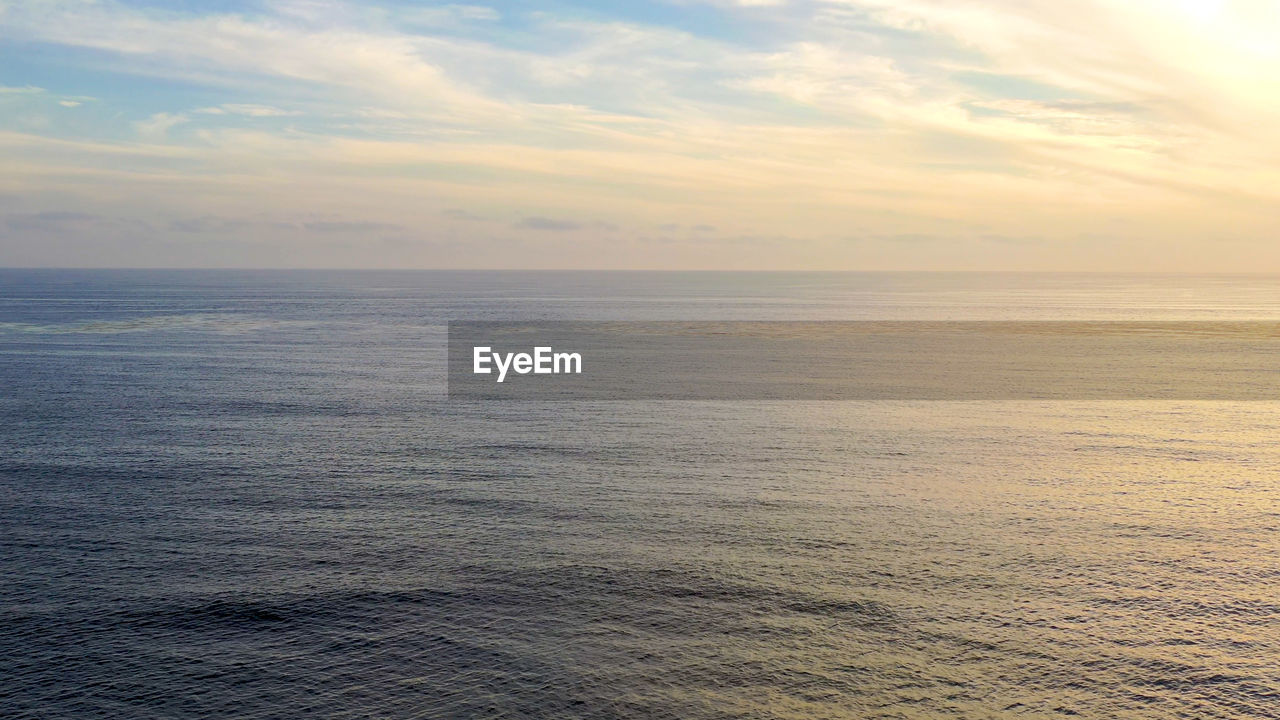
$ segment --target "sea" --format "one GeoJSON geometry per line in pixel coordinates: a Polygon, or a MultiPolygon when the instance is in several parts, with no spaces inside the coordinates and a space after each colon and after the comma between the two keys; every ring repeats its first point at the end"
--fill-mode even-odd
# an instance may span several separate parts
{"type": "Polygon", "coordinates": [[[459,320],[1242,320],[1280,323],[1280,277],[1258,276],[1035,274],[17,270],[0,270],[0,718],[25,718],[515,718],[830,719],[1035,718],[1280,718],[1280,403],[1266,400],[675,400],[512,402],[450,398],[446,386],[446,323],[459,320]]]}

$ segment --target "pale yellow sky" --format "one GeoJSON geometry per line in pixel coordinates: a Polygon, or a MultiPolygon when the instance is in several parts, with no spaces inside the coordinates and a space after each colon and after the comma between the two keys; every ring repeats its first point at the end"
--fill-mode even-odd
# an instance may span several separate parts
{"type": "Polygon", "coordinates": [[[156,5],[110,2],[3,2],[0,17],[0,265],[119,266],[480,267],[791,269],[1280,271],[1280,2],[953,0],[435,5],[303,1],[156,5]]]}

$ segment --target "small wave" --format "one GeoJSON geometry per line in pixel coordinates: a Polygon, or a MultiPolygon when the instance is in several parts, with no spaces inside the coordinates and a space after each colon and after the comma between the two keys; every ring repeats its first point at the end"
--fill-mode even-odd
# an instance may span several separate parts
{"type": "Polygon", "coordinates": [[[257,330],[275,326],[279,323],[263,319],[231,314],[199,313],[148,316],[115,320],[102,320],[47,324],[0,322],[0,332],[36,334],[115,334],[172,330],[190,330],[206,332],[236,333],[257,330]]]}

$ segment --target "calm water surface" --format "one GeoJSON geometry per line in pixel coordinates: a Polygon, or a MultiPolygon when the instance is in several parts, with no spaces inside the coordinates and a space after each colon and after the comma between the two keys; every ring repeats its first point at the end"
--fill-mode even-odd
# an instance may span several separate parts
{"type": "Polygon", "coordinates": [[[519,718],[1280,718],[1280,404],[1253,402],[795,402],[463,403],[444,400],[444,322],[450,319],[1280,319],[1278,278],[1030,275],[118,272],[0,270],[0,717],[29,718],[519,718]]]}

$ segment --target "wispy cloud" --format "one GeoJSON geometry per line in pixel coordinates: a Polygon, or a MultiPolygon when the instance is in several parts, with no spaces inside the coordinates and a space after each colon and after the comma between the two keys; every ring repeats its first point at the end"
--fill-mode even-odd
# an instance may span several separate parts
{"type": "Polygon", "coordinates": [[[923,267],[941,255],[899,238],[922,237],[997,268],[1013,262],[995,246],[1019,246],[1018,262],[1038,267],[1091,267],[1107,258],[1084,256],[1073,237],[1133,234],[1135,249],[1157,236],[1173,248],[1160,262],[1235,265],[1204,238],[1228,228],[1241,246],[1280,269],[1270,230],[1280,219],[1280,142],[1269,129],[1279,124],[1280,21],[1266,4],[1088,0],[1066,4],[1037,0],[821,0],[817,2],[708,2],[721,23],[690,23],[681,3],[651,8],[645,22],[562,6],[537,12],[463,4],[421,6],[270,2],[238,12],[158,10],[146,3],[52,1],[8,5],[0,37],[66,49],[59,61],[87,76],[108,71],[123,84],[56,86],[44,77],[13,78],[0,91],[0,111],[19,132],[0,133],[0,151],[8,169],[0,191],[75,197],[89,215],[118,202],[170,232],[196,232],[157,218],[253,217],[268,197],[282,218],[323,206],[332,218],[289,221],[289,233],[448,232],[450,247],[482,264],[494,232],[527,249],[532,262],[574,264],[586,249],[618,263],[776,266],[800,257],[813,266],[923,267]],[[748,243],[746,255],[715,238],[784,238],[790,243],[748,243]],[[673,242],[640,243],[630,228],[656,228],[673,242]],[[852,248],[838,241],[854,234],[866,239],[852,248]],[[1034,237],[1035,243],[991,240],[1034,237]]]}
{"type": "Polygon", "coordinates": [[[322,221],[311,221],[303,223],[303,228],[310,231],[326,233],[365,233],[398,230],[403,230],[402,226],[392,223],[368,221],[360,221],[324,220],[322,221]]]}
{"type": "Polygon", "coordinates": [[[49,230],[60,230],[72,226],[80,226],[99,220],[98,216],[92,214],[76,211],[64,211],[53,210],[33,213],[22,213],[14,214],[3,217],[3,222],[8,229],[14,231],[49,230]]]}
{"type": "Polygon", "coordinates": [[[557,231],[573,231],[580,230],[584,227],[581,223],[569,220],[555,219],[535,216],[523,218],[514,225],[519,228],[536,230],[557,231]]]}
{"type": "Polygon", "coordinates": [[[300,111],[292,110],[286,110],[269,106],[238,103],[226,103],[221,105],[199,108],[194,112],[209,115],[240,115],[257,118],[266,117],[281,117],[296,116],[304,114],[300,111]]]}
{"type": "Polygon", "coordinates": [[[188,122],[189,118],[185,115],[162,112],[153,114],[145,120],[136,122],[135,126],[139,135],[150,140],[159,140],[165,138],[169,130],[178,125],[188,122]]]}

